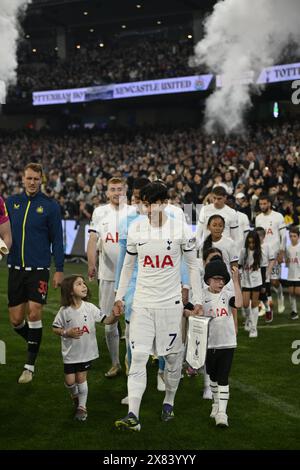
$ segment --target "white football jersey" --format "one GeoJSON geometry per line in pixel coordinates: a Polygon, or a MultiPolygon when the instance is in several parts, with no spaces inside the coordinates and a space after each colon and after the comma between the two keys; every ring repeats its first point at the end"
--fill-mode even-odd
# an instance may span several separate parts
{"type": "Polygon", "coordinates": [[[208,236],[210,232],[207,228],[209,218],[213,215],[218,215],[222,216],[225,221],[225,226],[223,234],[225,236],[234,239],[238,239],[238,219],[237,212],[233,209],[226,205],[221,209],[216,209],[213,203],[202,207],[200,211],[199,218],[197,226],[197,239],[198,243],[201,243],[204,234],[204,239],[208,236]]]}
{"type": "Polygon", "coordinates": [[[264,227],[266,234],[265,239],[265,243],[270,245],[277,255],[281,247],[285,247],[286,225],[283,216],[278,212],[272,210],[268,215],[261,213],[256,217],[255,222],[255,227],[264,227]],[[285,242],[281,243],[281,238],[282,236],[285,242]]]}
{"type": "Polygon", "coordinates": [[[239,261],[239,265],[242,266],[241,287],[252,288],[257,287],[262,285],[262,280],[261,267],[263,267],[263,263],[264,261],[262,256],[261,260],[260,265],[257,270],[253,270],[253,261],[254,263],[253,251],[248,250],[248,255],[246,259],[245,258],[246,250],[243,248],[240,255],[239,261]]]}
{"type": "Polygon", "coordinates": [[[237,211],[238,221],[238,239],[237,243],[236,248],[237,253],[240,253],[241,249],[244,247],[245,241],[247,235],[250,230],[250,225],[248,216],[244,213],[237,211]]]}
{"type": "Polygon", "coordinates": [[[79,309],[75,309],[71,306],[67,307],[61,307],[55,318],[52,326],[54,327],[66,329],[79,327],[83,334],[79,339],[61,337],[63,362],[69,364],[87,362],[96,359],[99,355],[98,346],[97,344],[95,322],[102,322],[106,317],[106,315],[102,314],[99,308],[93,304],[88,302],[83,301],[79,309]]]}
{"type": "MultiPolygon", "coordinates": [[[[239,255],[236,246],[235,242],[230,238],[226,237],[223,235],[220,240],[216,242],[212,242],[212,247],[217,248],[222,252],[222,257],[227,267],[227,269],[230,275],[231,275],[231,268],[230,263],[234,262],[238,262],[239,258],[239,255]]],[[[202,253],[203,245],[202,243],[201,250],[201,255],[202,253]]]]}
{"type": "MultiPolygon", "coordinates": [[[[261,267],[265,267],[267,268],[269,264],[269,262],[276,259],[276,255],[275,252],[271,246],[265,243],[265,241],[264,241],[261,246],[262,252],[262,256],[261,267]]],[[[270,282],[270,277],[267,272],[265,282],[270,282]]]]}
{"type": "Polygon", "coordinates": [[[288,270],[288,280],[291,281],[296,281],[300,282],[300,241],[297,245],[293,246],[294,245],[289,245],[286,250],[286,257],[287,257],[289,261],[288,270]]]}
{"type": "Polygon", "coordinates": [[[115,281],[115,268],[117,263],[119,251],[119,224],[127,215],[135,210],[132,206],[124,205],[119,209],[116,209],[112,204],[106,204],[106,205],[95,208],[89,230],[96,232],[98,236],[99,258],[99,265],[98,278],[102,280],[111,281],[115,281]]]}
{"type": "Polygon", "coordinates": [[[173,216],[174,218],[182,220],[184,222],[186,222],[185,213],[184,215],[183,209],[170,203],[168,203],[165,210],[166,214],[169,214],[173,216]]]}
{"type": "MultiPolygon", "coordinates": [[[[179,220],[168,217],[165,223],[160,227],[153,227],[150,223],[147,217],[133,223],[129,228],[127,243],[127,254],[138,255],[138,270],[135,294],[133,304],[136,308],[139,306],[145,307],[162,308],[169,308],[175,305],[181,304],[181,261],[183,251],[195,252],[195,265],[197,265],[195,245],[195,240],[190,230],[187,225],[179,220]]],[[[199,276],[199,290],[200,288],[200,274],[199,276]]]]}
{"type": "Polygon", "coordinates": [[[212,318],[209,324],[208,349],[235,348],[237,344],[235,331],[234,318],[232,314],[232,308],[229,303],[234,297],[234,292],[229,290],[224,287],[220,293],[211,293],[208,288],[204,289],[203,298],[203,309],[204,315],[212,318]]]}

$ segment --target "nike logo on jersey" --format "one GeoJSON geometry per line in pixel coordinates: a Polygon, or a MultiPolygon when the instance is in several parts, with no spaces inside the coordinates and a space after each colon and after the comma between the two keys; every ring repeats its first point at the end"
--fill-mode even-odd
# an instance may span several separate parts
{"type": "Polygon", "coordinates": [[[67,324],[68,323],[72,320],[66,320],[67,324]]]}
{"type": "Polygon", "coordinates": [[[142,243],[138,243],[138,246],[142,246],[148,243],[146,242],[142,243]]]}

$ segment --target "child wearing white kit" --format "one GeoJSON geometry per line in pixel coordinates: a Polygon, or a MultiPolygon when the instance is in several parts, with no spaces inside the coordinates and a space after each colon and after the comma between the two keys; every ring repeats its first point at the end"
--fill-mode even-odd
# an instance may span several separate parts
{"type": "Polygon", "coordinates": [[[209,325],[208,344],[206,363],[206,368],[210,378],[210,383],[213,396],[213,403],[210,417],[215,418],[216,426],[227,427],[228,425],[227,406],[229,398],[229,375],[232,363],[234,352],[237,345],[236,336],[237,332],[232,309],[241,307],[243,301],[239,281],[239,272],[236,266],[232,266],[232,275],[233,291],[229,291],[225,286],[230,280],[230,276],[227,270],[226,265],[222,260],[216,260],[207,264],[205,267],[204,282],[209,285],[203,292],[203,314],[212,318],[209,325]]]}
{"type": "Polygon", "coordinates": [[[294,226],[289,229],[289,235],[291,243],[286,249],[286,253],[285,256],[286,260],[286,264],[288,267],[288,284],[289,298],[291,309],[290,317],[293,321],[298,319],[297,304],[297,298],[300,299],[300,240],[299,236],[300,236],[298,227],[294,226]]]}
{"type": "Polygon", "coordinates": [[[242,249],[239,260],[239,267],[241,270],[241,282],[243,297],[243,305],[246,316],[246,324],[249,323],[249,338],[256,338],[258,335],[257,328],[259,309],[258,309],[260,293],[263,285],[263,277],[261,267],[262,269],[264,263],[260,239],[258,234],[255,230],[248,233],[245,242],[245,247],[242,249]]]}
{"type": "Polygon", "coordinates": [[[90,293],[84,279],[81,275],[71,275],[63,280],[61,287],[61,307],[54,320],[53,325],[53,331],[56,335],[61,336],[62,353],[64,366],[65,382],[65,386],[69,391],[76,407],[75,419],[79,421],[85,421],[87,418],[87,410],[86,405],[88,393],[87,374],[93,360],[99,357],[96,335],[95,323],[102,322],[105,324],[113,324],[118,320],[118,316],[111,314],[107,317],[101,313],[100,309],[88,301],[90,293]]]}

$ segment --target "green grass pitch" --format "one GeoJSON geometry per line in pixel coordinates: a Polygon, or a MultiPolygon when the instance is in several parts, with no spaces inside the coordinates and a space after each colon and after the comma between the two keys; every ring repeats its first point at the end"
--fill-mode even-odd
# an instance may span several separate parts
{"type": "MultiPolygon", "coordinates": [[[[114,379],[106,379],[103,375],[110,365],[104,338],[104,327],[100,324],[98,331],[100,358],[95,361],[89,375],[88,420],[82,424],[73,420],[73,406],[63,383],[63,372],[59,338],[55,337],[51,328],[53,318],[58,309],[59,292],[50,289],[48,302],[43,315],[44,335],[33,382],[25,385],[16,384],[26,357],[24,341],[12,331],[8,321],[6,293],[7,270],[3,261],[0,266],[0,340],[6,341],[6,364],[0,365],[0,407],[1,411],[0,430],[0,449],[14,450],[19,449],[51,450],[58,449],[132,450],[231,449],[300,449],[299,431],[300,427],[299,391],[300,387],[300,365],[294,365],[291,360],[293,341],[300,340],[300,320],[294,321],[289,320],[289,307],[286,295],[286,312],[278,316],[275,309],[275,319],[271,325],[265,325],[261,318],[258,338],[250,340],[240,324],[237,349],[231,374],[230,399],[228,409],[230,427],[224,430],[216,428],[214,421],[209,418],[210,402],[202,399],[203,380],[201,375],[195,378],[182,378],[175,404],[175,420],[166,423],[160,421],[160,416],[163,393],[156,390],[156,366],[148,364],[148,384],[142,403],[140,416],[142,427],[141,433],[118,432],[114,427],[114,420],[126,415],[127,407],[120,404],[120,400],[126,395],[126,378],[125,373],[114,379]]],[[[77,273],[86,273],[86,265],[68,263],[66,267],[66,274],[77,273]]],[[[97,288],[94,282],[91,286],[93,294],[93,301],[97,304],[97,288]]],[[[121,357],[124,358],[125,344],[121,341],[121,357]]]]}

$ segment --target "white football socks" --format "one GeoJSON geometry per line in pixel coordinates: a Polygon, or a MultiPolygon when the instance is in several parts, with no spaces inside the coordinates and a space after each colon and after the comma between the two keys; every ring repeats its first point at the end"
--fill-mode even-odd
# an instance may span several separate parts
{"type": "Polygon", "coordinates": [[[176,392],[180,381],[181,376],[182,362],[182,352],[180,351],[179,353],[171,354],[164,356],[165,360],[165,368],[164,375],[166,390],[165,397],[163,403],[173,406],[176,392]]]}
{"type": "Polygon", "coordinates": [[[79,405],[77,406],[81,407],[86,408],[86,404],[88,395],[88,386],[87,381],[84,382],[78,385],[78,391],[79,393],[78,395],[79,405]]]}
{"type": "Polygon", "coordinates": [[[117,322],[111,325],[105,325],[105,332],[106,342],[111,359],[112,365],[117,365],[120,363],[119,358],[119,337],[118,324],[117,322]]]}
{"type": "Polygon", "coordinates": [[[128,376],[128,394],[129,412],[132,412],[138,419],[139,415],[139,411],[142,397],[146,388],[147,380],[146,369],[146,365],[148,361],[149,355],[145,353],[134,351],[132,355],[132,360],[128,376]]]}
{"type": "Polygon", "coordinates": [[[297,307],[296,296],[291,294],[289,294],[289,298],[291,309],[291,311],[297,313],[297,307]]]}

